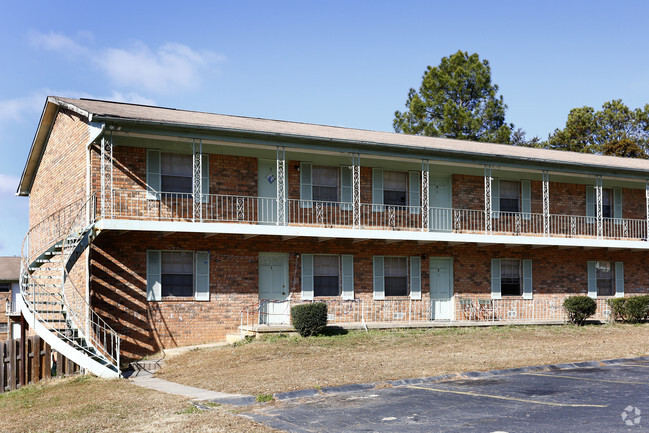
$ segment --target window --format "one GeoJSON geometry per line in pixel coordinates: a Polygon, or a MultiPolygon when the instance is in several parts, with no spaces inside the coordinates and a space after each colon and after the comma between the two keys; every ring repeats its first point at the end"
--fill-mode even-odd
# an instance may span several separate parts
{"type": "Polygon", "coordinates": [[[193,167],[193,159],[191,154],[160,153],[161,172],[161,191],[175,193],[191,193],[193,189],[192,187],[193,167]]]}
{"type": "MultiPolygon", "coordinates": [[[[607,188],[602,188],[602,218],[614,218],[613,211],[613,189],[607,188]]],[[[590,216],[597,216],[597,205],[596,190],[592,187],[588,187],[587,192],[587,204],[588,208],[587,215],[590,216]]],[[[619,199],[621,203],[621,189],[619,199]]]]}
{"type": "Polygon", "coordinates": [[[612,190],[610,189],[602,189],[602,217],[606,218],[610,218],[613,216],[612,213],[611,199],[612,195],[612,190]]]}
{"type": "Polygon", "coordinates": [[[521,289],[521,264],[520,260],[504,259],[501,262],[501,292],[502,296],[519,296],[522,294],[521,289]]]}
{"type": "Polygon", "coordinates": [[[314,296],[340,296],[339,281],[339,257],[336,255],[314,255],[314,271],[313,276],[314,292],[314,296]]]}
{"type": "Polygon", "coordinates": [[[595,267],[596,272],[597,290],[597,296],[612,296],[614,293],[613,274],[613,270],[612,263],[607,261],[597,261],[595,267]]]}
{"type": "Polygon", "coordinates": [[[393,205],[406,206],[407,204],[406,198],[407,194],[407,182],[408,180],[406,172],[385,171],[383,174],[383,203],[387,205],[393,205]]]}
{"type": "Polygon", "coordinates": [[[519,212],[520,210],[519,202],[520,194],[520,183],[511,181],[500,181],[500,212],[519,212]]]}
{"type": "Polygon", "coordinates": [[[384,278],[385,296],[408,296],[408,264],[407,257],[384,257],[384,278]]]}
{"type": "Polygon", "coordinates": [[[163,297],[190,297],[194,295],[194,291],[193,252],[162,252],[161,256],[162,262],[161,272],[162,294],[163,297]]]}
{"type": "Polygon", "coordinates": [[[8,282],[3,282],[1,283],[0,284],[0,292],[10,292],[11,288],[11,284],[8,282]]]}
{"type": "Polygon", "coordinates": [[[317,166],[313,166],[312,171],[312,197],[314,201],[338,202],[338,167],[317,166]]]}

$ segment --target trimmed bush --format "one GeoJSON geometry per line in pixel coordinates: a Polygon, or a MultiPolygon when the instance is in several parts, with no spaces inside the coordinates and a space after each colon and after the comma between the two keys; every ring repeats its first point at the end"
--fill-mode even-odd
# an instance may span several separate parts
{"type": "Polygon", "coordinates": [[[626,309],[625,305],[626,301],[626,298],[614,298],[608,300],[607,303],[609,305],[611,312],[611,320],[619,320],[626,321],[626,309]]]}
{"type": "Polygon", "coordinates": [[[564,302],[563,305],[568,314],[568,317],[570,322],[579,326],[583,326],[587,318],[595,314],[597,307],[596,301],[588,296],[575,296],[567,298],[564,302]]]}
{"type": "Polygon", "coordinates": [[[626,320],[632,322],[640,322],[646,320],[649,315],[649,295],[643,295],[639,296],[634,296],[626,299],[624,306],[626,320]]]}
{"type": "Polygon", "coordinates": [[[302,336],[305,337],[316,335],[322,331],[327,326],[327,305],[323,302],[317,302],[293,306],[291,309],[291,315],[292,323],[297,332],[302,336]]]}

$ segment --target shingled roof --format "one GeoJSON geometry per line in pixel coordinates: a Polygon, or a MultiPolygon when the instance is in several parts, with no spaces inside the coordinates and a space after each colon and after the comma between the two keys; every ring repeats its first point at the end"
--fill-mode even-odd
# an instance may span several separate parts
{"type": "MultiPolygon", "coordinates": [[[[56,107],[61,106],[72,110],[94,122],[131,122],[141,124],[173,126],[225,132],[233,132],[258,136],[292,138],[298,140],[320,140],[328,142],[369,145],[388,148],[398,148],[430,152],[432,157],[439,152],[482,158],[525,161],[533,161],[543,164],[574,166],[578,165],[624,172],[646,172],[649,177],[649,160],[626,158],[489,143],[410,135],[397,133],[365,130],[286,121],[218,114],[98,100],[49,97],[30,154],[29,159],[40,156],[34,151],[45,144],[46,136],[43,132],[50,129],[42,123],[53,122],[54,117],[51,111],[48,116],[48,106],[56,107]]],[[[24,178],[18,193],[25,193],[24,178]]]]}
{"type": "Polygon", "coordinates": [[[19,257],[7,256],[9,257],[0,257],[0,281],[18,281],[20,274],[21,258],[19,257]]]}

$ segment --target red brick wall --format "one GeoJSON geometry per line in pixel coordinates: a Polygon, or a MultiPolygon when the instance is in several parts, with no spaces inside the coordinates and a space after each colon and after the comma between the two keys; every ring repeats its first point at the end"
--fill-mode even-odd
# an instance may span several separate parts
{"type": "Polygon", "coordinates": [[[491,288],[491,258],[533,259],[533,294],[570,294],[587,293],[586,261],[591,260],[623,261],[625,268],[625,285],[627,293],[647,292],[649,287],[649,271],[644,264],[649,257],[649,253],[597,250],[517,247],[508,249],[502,246],[478,247],[474,244],[451,246],[434,243],[422,245],[412,242],[390,244],[380,241],[354,242],[342,239],[320,242],[310,238],[297,238],[285,241],[273,236],[261,236],[245,240],[241,235],[219,235],[206,238],[202,235],[174,234],[164,237],[157,233],[131,232],[125,235],[102,233],[93,246],[91,260],[91,294],[93,307],[125,338],[123,349],[127,357],[157,351],[161,348],[223,340],[227,332],[237,332],[242,308],[258,302],[258,252],[281,252],[289,254],[289,289],[294,299],[300,300],[301,284],[300,253],[354,254],[355,298],[371,299],[373,290],[373,255],[422,256],[422,293],[429,293],[429,258],[434,257],[453,257],[454,294],[478,294],[489,296],[491,288]],[[210,250],[210,302],[198,302],[191,298],[146,302],[146,249],[210,250]]]}

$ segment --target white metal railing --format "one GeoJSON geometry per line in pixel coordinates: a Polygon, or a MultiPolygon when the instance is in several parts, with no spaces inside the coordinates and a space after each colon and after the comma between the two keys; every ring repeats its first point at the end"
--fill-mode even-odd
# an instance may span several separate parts
{"type": "MultiPolygon", "coordinates": [[[[597,238],[597,223],[595,217],[575,215],[562,215],[552,214],[548,216],[548,230],[546,234],[543,213],[505,212],[493,211],[488,221],[484,210],[429,207],[427,228],[422,220],[420,207],[379,204],[360,204],[358,218],[361,227],[354,227],[353,203],[349,202],[332,202],[290,199],[285,202],[286,224],[304,226],[418,231],[425,230],[441,232],[581,238],[597,238]],[[491,230],[487,231],[489,221],[491,230]]],[[[142,190],[113,190],[113,213],[104,218],[171,221],[195,221],[192,193],[152,193],[142,190]]],[[[200,221],[257,224],[277,224],[278,204],[275,198],[235,195],[207,194],[202,196],[200,221]]],[[[647,223],[646,219],[604,218],[602,224],[602,237],[606,239],[647,240],[647,223]]]]}
{"type": "MultiPolygon", "coordinates": [[[[485,322],[536,323],[551,322],[566,322],[568,318],[562,303],[569,297],[574,295],[562,295],[540,296],[531,299],[513,298],[492,299],[488,294],[484,297],[474,296],[456,296],[452,298],[453,314],[453,321],[476,323],[485,322]]],[[[420,300],[404,299],[385,300],[359,299],[352,300],[326,299],[315,301],[327,303],[329,325],[393,323],[398,324],[421,323],[433,320],[431,299],[424,298],[420,300]]],[[[261,300],[257,303],[243,308],[240,317],[241,331],[252,330],[259,325],[288,325],[290,321],[290,307],[314,301],[290,300],[282,301],[261,300]],[[283,308],[268,308],[268,304],[281,304],[283,308]]],[[[610,320],[610,308],[607,302],[610,298],[597,298],[597,312],[590,319],[605,321],[610,320]]]]}

